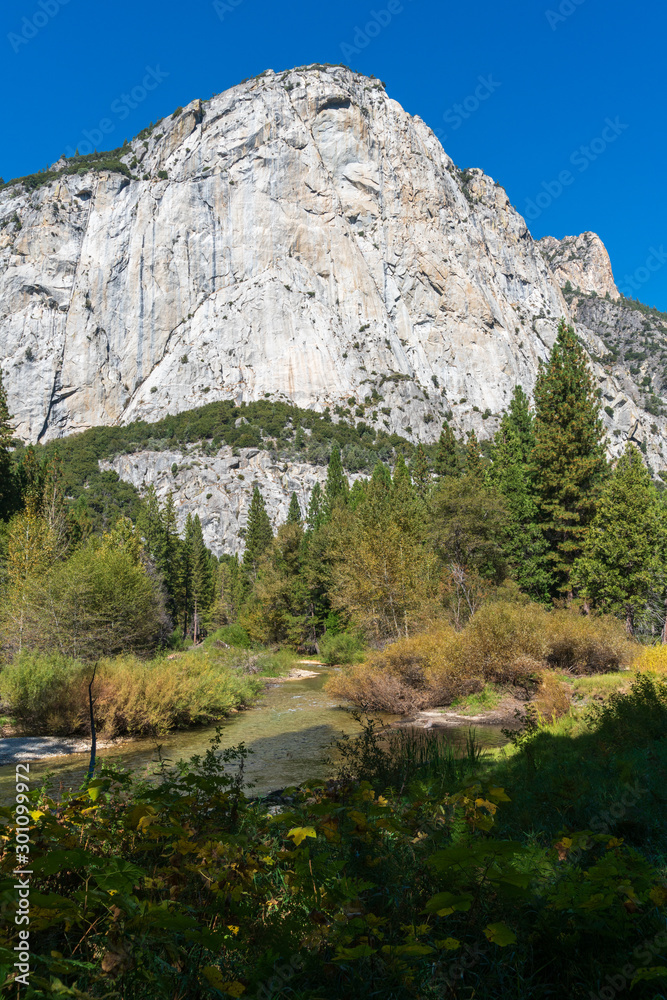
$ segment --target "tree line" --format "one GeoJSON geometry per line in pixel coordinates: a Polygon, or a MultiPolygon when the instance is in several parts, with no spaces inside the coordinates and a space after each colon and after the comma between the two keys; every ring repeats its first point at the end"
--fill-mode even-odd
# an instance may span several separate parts
{"type": "MultiPolygon", "coordinates": [[[[139,647],[172,633],[198,641],[206,631],[240,624],[251,640],[317,648],[322,635],[356,631],[373,643],[401,638],[445,618],[461,628],[482,603],[495,595],[517,600],[522,595],[548,606],[579,604],[583,613],[607,612],[622,617],[630,634],[660,635],[667,592],[667,508],[640,451],[630,441],[618,462],[607,461],[598,389],[574,330],[563,321],[548,361],[540,366],[532,403],[518,386],[490,447],[483,453],[474,431],[460,441],[446,421],[433,458],[420,444],[407,461],[399,450],[393,470],[379,460],[369,478],[348,482],[337,442],[330,453],[325,486],[315,485],[306,511],[292,495],[287,521],[274,532],[259,488],[253,489],[242,557],[214,557],[206,547],[199,516],[188,516],[183,533],[179,533],[173,494],[161,505],[152,485],[145,493],[134,524],[122,516],[101,537],[87,514],[84,496],[71,503],[63,494],[61,465],[57,455],[40,464],[29,447],[15,463],[11,450],[11,421],[0,383],[0,551],[5,597],[5,642],[16,648],[17,635],[26,629],[26,607],[35,609],[29,631],[54,635],[39,604],[47,581],[52,580],[50,620],[56,620],[53,593],[66,591],[77,605],[75,578],[88,575],[88,588],[95,586],[90,569],[111,558],[126,558],[145,582],[141,606],[150,623],[151,640],[140,627],[139,647]],[[60,577],[71,576],[69,591],[60,577]]],[[[73,622],[59,606],[59,620],[73,622]]]]}

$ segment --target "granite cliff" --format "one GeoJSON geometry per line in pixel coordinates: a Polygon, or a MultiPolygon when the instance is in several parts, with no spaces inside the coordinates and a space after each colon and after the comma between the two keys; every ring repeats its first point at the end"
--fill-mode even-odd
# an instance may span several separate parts
{"type": "Polygon", "coordinates": [[[459,170],[429,127],[389,97],[381,83],[340,67],[312,66],[279,74],[269,71],[209,100],[192,102],[108,156],[60,160],[47,172],[0,187],[0,358],[19,437],[44,442],[97,425],[151,420],[219,399],[245,401],[269,398],[319,410],[356,407],[371,398],[376,409],[363,418],[414,440],[434,441],[448,413],[459,433],[474,427],[481,438],[491,436],[517,382],[531,392],[540,360],[546,359],[562,315],[573,321],[589,352],[604,400],[610,451],[617,454],[629,436],[641,444],[656,471],[665,467],[662,383],[649,362],[667,334],[660,318],[653,323],[646,373],[609,342],[622,327],[627,348],[633,337],[646,334],[645,317],[633,313],[616,289],[606,249],[595,234],[535,241],[504,190],[479,169],[459,170]]]}

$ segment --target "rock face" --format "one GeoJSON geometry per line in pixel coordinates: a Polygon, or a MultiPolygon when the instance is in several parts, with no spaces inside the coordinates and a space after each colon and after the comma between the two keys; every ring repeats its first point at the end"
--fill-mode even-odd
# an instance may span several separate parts
{"type": "MultiPolygon", "coordinates": [[[[560,288],[565,281],[617,298],[605,249],[594,234],[536,244],[502,188],[480,170],[459,171],[426,124],[405,112],[377,82],[336,67],[311,67],[278,75],[270,71],[205,102],[195,101],[124,147],[121,156],[132,177],[108,170],[64,174],[39,187],[18,183],[0,190],[0,355],[18,434],[25,440],[48,440],[96,425],[155,419],[218,399],[246,401],[267,397],[321,410],[376,396],[375,423],[414,439],[433,440],[450,410],[459,433],[474,427],[481,438],[492,434],[517,382],[531,392],[539,360],[547,358],[561,316],[572,316],[560,288]]],[[[626,412],[643,428],[650,459],[662,468],[659,439],[666,424],[629,401],[621,422],[623,385],[597,362],[594,369],[614,407],[608,426],[620,431],[610,444],[618,452],[627,434],[626,412]]],[[[579,330],[594,359],[604,357],[605,347],[593,328],[579,330]]]]}
{"type": "Polygon", "coordinates": [[[585,293],[593,293],[603,298],[607,296],[614,301],[619,300],[621,296],[615,284],[610,261],[607,251],[599,237],[593,233],[588,232],[577,236],[568,236],[559,241],[553,237],[545,237],[539,241],[539,245],[545,253],[551,270],[561,288],[569,281],[574,289],[578,288],[585,293]]]}
{"type": "MultiPolygon", "coordinates": [[[[249,509],[254,485],[260,487],[274,530],[286,521],[292,492],[297,494],[302,514],[305,518],[313,487],[318,481],[323,488],[327,474],[327,467],[276,461],[269,452],[242,448],[235,457],[230,447],[222,447],[215,456],[205,454],[195,445],[186,451],[144,451],[100,463],[104,469],[114,469],[121,479],[131,483],[141,491],[152,484],[161,503],[173,491],[179,529],[183,534],[187,514],[199,514],[206,546],[216,555],[242,553],[249,509]]],[[[351,485],[358,476],[352,475],[347,477],[351,485]]]]}

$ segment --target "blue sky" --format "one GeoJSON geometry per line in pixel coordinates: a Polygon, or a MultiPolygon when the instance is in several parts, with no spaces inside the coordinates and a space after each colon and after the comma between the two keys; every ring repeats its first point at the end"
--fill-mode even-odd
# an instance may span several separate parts
{"type": "Polygon", "coordinates": [[[335,4],[257,0],[160,0],[5,0],[0,11],[0,80],[5,97],[0,173],[5,179],[36,171],[87,140],[105,117],[112,127],[101,147],[111,148],[195,97],[205,98],[267,68],[278,70],[313,62],[343,63],[386,82],[389,94],[439,132],[445,149],[461,167],[480,166],[504,186],[513,204],[527,217],[534,237],[598,232],[609,250],[617,283],[624,292],[667,311],[667,228],[664,45],[667,34],[667,7],[652,0],[516,0],[509,4],[480,0],[473,4],[413,0],[339,1],[335,4]],[[152,69],[154,87],[140,100],[144,78],[152,69]]]}

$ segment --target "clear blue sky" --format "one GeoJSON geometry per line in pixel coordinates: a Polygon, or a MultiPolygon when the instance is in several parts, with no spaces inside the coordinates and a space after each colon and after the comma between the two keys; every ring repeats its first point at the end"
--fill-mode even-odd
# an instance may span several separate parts
{"type": "Polygon", "coordinates": [[[664,194],[667,147],[664,46],[667,35],[667,8],[655,0],[517,0],[478,0],[475,4],[413,0],[339,1],[333,4],[260,0],[188,0],[5,0],[0,11],[0,68],[4,116],[0,176],[8,178],[36,171],[78,145],[107,117],[113,127],[102,147],[111,148],[195,97],[205,98],[267,68],[277,70],[314,62],[344,63],[386,81],[389,94],[440,132],[445,149],[461,167],[479,166],[505,186],[513,205],[530,216],[533,236],[561,236],[593,230],[602,237],[610,253],[617,282],[624,292],[667,311],[667,199],[664,194]],[[129,108],[121,96],[141,87],[149,66],[161,79],[142,101],[129,108]],[[565,186],[557,179],[567,170],[565,186]]]}

